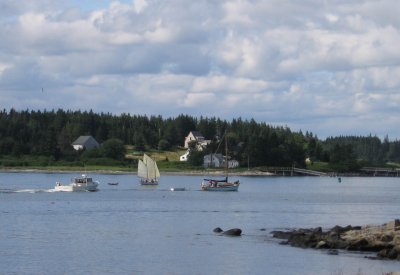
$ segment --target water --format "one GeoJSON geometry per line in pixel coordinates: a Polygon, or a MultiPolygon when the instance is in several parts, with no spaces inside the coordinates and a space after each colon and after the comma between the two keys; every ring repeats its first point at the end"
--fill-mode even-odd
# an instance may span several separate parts
{"type": "Polygon", "coordinates": [[[57,180],[66,183],[77,174],[59,173],[0,173],[0,274],[380,274],[390,271],[400,271],[400,262],[365,259],[366,254],[341,252],[337,256],[329,255],[323,250],[303,249],[280,245],[278,240],[272,239],[269,232],[278,229],[321,226],[325,228],[341,225],[381,224],[400,216],[400,182],[398,178],[342,178],[341,184],[335,178],[305,177],[241,177],[239,192],[199,192],[201,177],[193,176],[163,176],[158,187],[140,187],[135,175],[114,175],[92,174],[93,178],[101,182],[99,192],[75,193],[51,192],[57,180]],[[242,237],[226,237],[212,233],[215,227],[226,229],[238,227],[244,231],[242,237]],[[169,192],[170,187],[185,187],[187,191],[169,192]],[[106,183],[117,181],[119,185],[111,186],[106,183]]]}

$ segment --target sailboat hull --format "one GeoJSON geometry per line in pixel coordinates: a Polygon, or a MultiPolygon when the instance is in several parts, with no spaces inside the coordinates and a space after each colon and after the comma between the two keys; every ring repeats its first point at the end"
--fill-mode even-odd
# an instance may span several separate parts
{"type": "Polygon", "coordinates": [[[151,186],[158,185],[158,181],[156,180],[141,179],[140,182],[141,185],[151,186]]]}
{"type": "Polygon", "coordinates": [[[210,180],[206,180],[202,182],[201,187],[203,191],[238,191],[239,185],[240,185],[239,181],[233,182],[234,183],[228,182],[221,182],[210,180]]]}
{"type": "Polygon", "coordinates": [[[228,191],[238,191],[238,186],[225,186],[223,187],[202,187],[202,190],[205,191],[215,191],[219,192],[228,191]]]}

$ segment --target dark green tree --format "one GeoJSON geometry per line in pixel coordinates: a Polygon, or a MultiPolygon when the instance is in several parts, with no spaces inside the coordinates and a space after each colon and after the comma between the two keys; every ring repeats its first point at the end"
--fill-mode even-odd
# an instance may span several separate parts
{"type": "Polygon", "coordinates": [[[100,150],[101,154],[105,157],[110,158],[117,160],[122,160],[125,158],[126,150],[124,145],[122,141],[118,139],[114,138],[106,141],[101,145],[100,150]]]}

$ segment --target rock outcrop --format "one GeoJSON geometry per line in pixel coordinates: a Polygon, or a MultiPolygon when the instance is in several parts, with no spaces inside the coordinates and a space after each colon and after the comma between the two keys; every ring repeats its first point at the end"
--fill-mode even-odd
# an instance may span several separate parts
{"type": "Polygon", "coordinates": [[[218,227],[214,229],[213,232],[223,234],[221,235],[234,236],[241,236],[242,230],[238,228],[229,229],[229,230],[224,231],[220,228],[218,227]]]}
{"type": "Polygon", "coordinates": [[[299,229],[287,231],[275,231],[271,232],[274,238],[284,239],[283,244],[287,244],[298,247],[321,249],[327,249],[329,254],[337,255],[339,249],[345,249],[351,251],[360,251],[377,252],[377,258],[395,259],[400,261],[400,221],[397,219],[382,225],[350,226],[345,227],[337,226],[325,231],[320,227],[308,229],[299,229]]]}

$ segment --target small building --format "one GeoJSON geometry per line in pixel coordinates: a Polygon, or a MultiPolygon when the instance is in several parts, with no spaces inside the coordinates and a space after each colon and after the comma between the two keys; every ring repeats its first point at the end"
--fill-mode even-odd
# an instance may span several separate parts
{"type": "Polygon", "coordinates": [[[180,156],[180,161],[187,161],[188,159],[188,157],[190,152],[188,149],[185,154],[180,156]]]}
{"type": "Polygon", "coordinates": [[[100,146],[98,142],[91,136],[81,136],[73,142],[72,145],[75,150],[79,150],[88,149],[97,148],[100,146]]]}
{"type": "Polygon", "coordinates": [[[235,168],[239,167],[239,161],[235,160],[229,160],[228,163],[228,168],[235,168]]]}
{"type": "Polygon", "coordinates": [[[203,157],[203,165],[205,168],[210,167],[216,167],[214,168],[224,167],[225,161],[225,159],[223,155],[221,154],[208,154],[203,157]]]}
{"type": "Polygon", "coordinates": [[[196,145],[198,150],[201,151],[209,144],[212,142],[209,140],[205,140],[204,136],[198,131],[191,131],[185,138],[184,144],[184,148],[189,148],[189,143],[193,141],[196,141],[196,145]]]}
{"type": "MultiPolygon", "coordinates": [[[[218,168],[227,166],[226,165],[226,157],[221,154],[208,154],[210,155],[205,155],[203,159],[203,165],[205,168],[209,167],[213,167],[218,168]]],[[[237,160],[229,159],[227,165],[229,169],[239,167],[239,163],[237,160]]]]}

